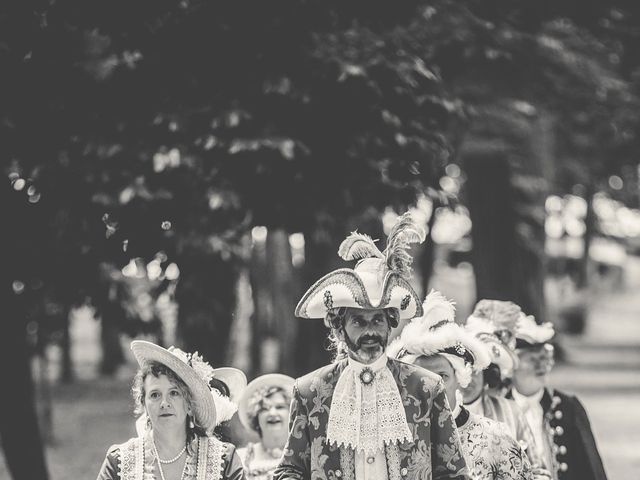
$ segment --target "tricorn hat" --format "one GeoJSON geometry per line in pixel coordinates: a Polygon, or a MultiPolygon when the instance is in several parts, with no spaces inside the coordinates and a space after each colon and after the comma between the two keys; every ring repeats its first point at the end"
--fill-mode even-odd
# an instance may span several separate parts
{"type": "Polygon", "coordinates": [[[386,250],[380,251],[371,237],[355,232],[345,239],[339,247],[338,254],[344,260],[359,260],[354,269],[342,268],[327,274],[310,287],[298,304],[295,310],[295,315],[302,318],[325,318],[328,311],[334,308],[344,307],[372,309],[397,308],[400,319],[410,319],[422,314],[422,307],[418,296],[408,281],[412,258],[407,251],[412,243],[422,243],[425,238],[424,230],[416,225],[408,212],[399,217],[389,234],[386,250]]]}

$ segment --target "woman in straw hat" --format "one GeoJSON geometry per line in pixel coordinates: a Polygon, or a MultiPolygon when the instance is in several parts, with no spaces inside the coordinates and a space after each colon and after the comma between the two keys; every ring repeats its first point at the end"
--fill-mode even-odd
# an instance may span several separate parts
{"type": "Polygon", "coordinates": [[[239,406],[239,417],[245,428],[258,434],[260,438],[259,442],[249,444],[244,448],[237,450],[244,464],[247,478],[251,480],[272,480],[273,472],[279,463],[288,435],[289,413],[294,379],[288,376],[280,374],[268,374],[257,378],[248,385],[241,398],[239,406]]]}
{"type": "MultiPolygon", "coordinates": [[[[230,442],[227,424],[232,418],[237,411],[240,397],[247,384],[246,376],[241,370],[231,367],[220,367],[212,370],[212,377],[209,382],[209,386],[213,397],[216,411],[216,424],[213,433],[217,438],[226,442],[230,442]]],[[[145,432],[150,426],[149,417],[144,413],[138,417],[136,424],[136,431],[139,436],[143,436],[145,432]]]]}
{"type": "Polygon", "coordinates": [[[176,348],[165,349],[150,342],[135,341],[130,345],[140,367],[135,377],[132,390],[137,413],[146,415],[146,426],[142,434],[122,444],[110,447],[98,476],[98,480],[236,480],[245,478],[241,461],[233,445],[221,441],[210,435],[217,424],[215,400],[209,386],[215,371],[196,353],[190,354],[176,348]]]}

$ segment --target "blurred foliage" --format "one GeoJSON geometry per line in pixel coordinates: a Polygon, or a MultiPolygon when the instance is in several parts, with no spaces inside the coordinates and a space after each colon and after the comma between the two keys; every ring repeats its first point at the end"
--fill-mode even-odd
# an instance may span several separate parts
{"type": "Polygon", "coordinates": [[[267,2],[240,0],[52,0],[19,2],[3,8],[0,18],[1,122],[0,156],[16,190],[16,182],[24,181],[25,201],[42,208],[47,227],[35,269],[61,305],[108,298],[109,283],[98,273],[102,261],[121,267],[134,257],[150,260],[160,252],[181,267],[176,296],[186,340],[214,361],[221,361],[230,324],[237,268],[247,259],[239,240],[255,224],[306,232],[308,250],[318,243],[334,247],[351,219],[369,210],[410,205],[424,190],[438,200],[437,181],[469,131],[507,149],[514,162],[527,176],[532,126],[541,112],[552,115],[564,171],[603,175],[598,166],[604,156],[616,157],[607,166],[632,162],[636,142],[637,18],[630,2],[499,0],[372,1],[358,0],[275,0],[267,2]],[[601,154],[587,155],[595,146],[601,154]]]}

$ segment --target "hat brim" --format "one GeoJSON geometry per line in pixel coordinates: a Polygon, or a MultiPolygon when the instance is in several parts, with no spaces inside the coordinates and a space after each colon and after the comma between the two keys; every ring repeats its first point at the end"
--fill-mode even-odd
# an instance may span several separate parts
{"type": "Polygon", "coordinates": [[[268,387],[280,387],[292,396],[295,379],[287,375],[274,373],[272,374],[266,374],[256,378],[247,385],[242,394],[238,407],[238,415],[243,426],[248,430],[253,431],[249,408],[249,404],[254,394],[263,388],[268,387]]]}
{"type": "Polygon", "coordinates": [[[231,401],[237,404],[243,392],[247,385],[247,379],[245,374],[241,370],[231,367],[221,367],[213,370],[213,377],[225,383],[229,389],[230,395],[229,397],[231,401]]]}
{"type": "Polygon", "coordinates": [[[477,338],[487,346],[491,362],[500,368],[500,373],[502,378],[511,378],[519,363],[519,360],[516,353],[505,345],[497,338],[494,336],[488,335],[486,336],[478,336],[477,338]]]}
{"type": "Polygon", "coordinates": [[[354,269],[339,269],[324,276],[309,288],[296,307],[295,315],[302,318],[325,318],[329,309],[343,307],[367,309],[397,308],[400,315],[400,320],[407,320],[422,315],[422,305],[417,295],[409,283],[399,275],[392,272],[386,274],[382,287],[382,292],[370,295],[362,279],[354,269]],[[371,297],[380,298],[380,302],[374,305],[371,301],[371,297]]]}
{"type": "Polygon", "coordinates": [[[138,363],[141,367],[146,364],[152,362],[156,362],[164,365],[172,371],[184,382],[191,392],[193,414],[195,423],[207,432],[212,431],[216,424],[216,413],[215,404],[208,385],[196,372],[192,367],[166,349],[150,342],[138,340],[131,342],[131,349],[138,363]]]}

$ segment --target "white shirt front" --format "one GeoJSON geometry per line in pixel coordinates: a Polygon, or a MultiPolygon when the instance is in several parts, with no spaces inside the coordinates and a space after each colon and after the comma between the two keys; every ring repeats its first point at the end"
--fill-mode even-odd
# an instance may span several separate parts
{"type": "MultiPolygon", "coordinates": [[[[549,449],[545,431],[544,418],[544,412],[540,402],[544,393],[543,389],[530,396],[523,395],[514,388],[512,391],[513,398],[524,414],[525,419],[533,434],[533,438],[535,443],[534,447],[536,451],[536,457],[542,459],[547,463],[549,458],[548,451],[549,449]]],[[[551,465],[545,465],[545,468],[551,469],[551,465]]]]}
{"type": "Polygon", "coordinates": [[[388,480],[388,475],[387,466],[385,453],[382,451],[378,451],[373,455],[367,455],[362,451],[357,451],[355,455],[355,476],[356,480],[388,480]]]}

